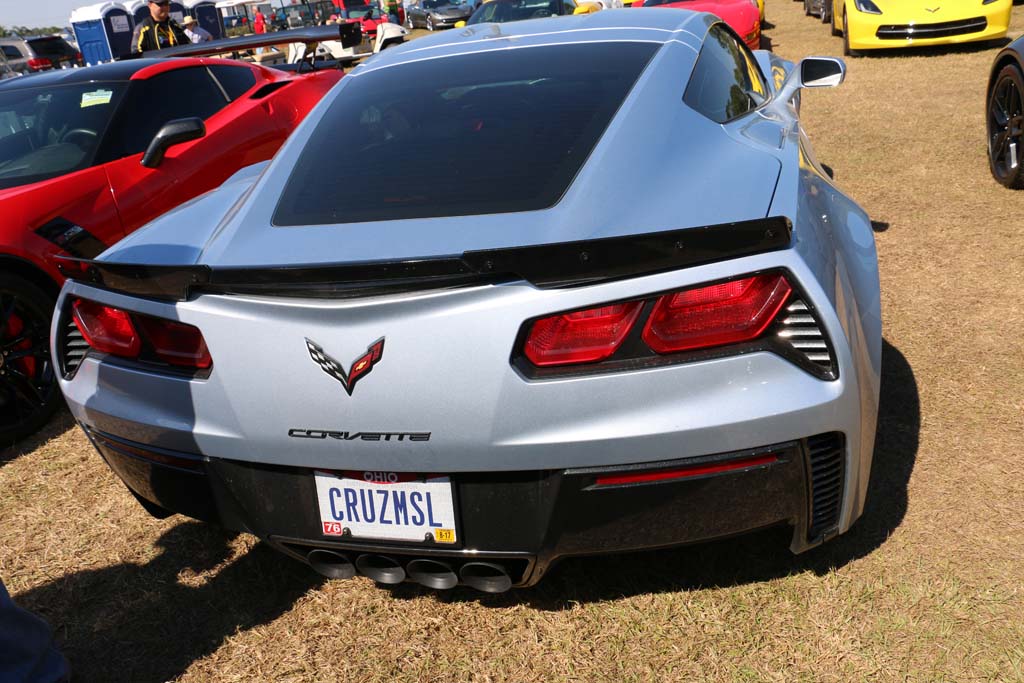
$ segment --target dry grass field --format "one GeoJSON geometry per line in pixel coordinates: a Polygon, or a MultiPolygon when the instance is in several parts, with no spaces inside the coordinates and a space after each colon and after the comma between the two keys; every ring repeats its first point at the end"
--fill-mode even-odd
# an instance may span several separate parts
{"type": "MultiPolygon", "coordinates": [[[[866,514],[848,535],[801,557],[788,554],[785,534],[768,533],[687,549],[565,563],[536,588],[492,597],[462,589],[440,594],[409,585],[386,591],[366,580],[328,581],[244,535],[236,536],[176,517],[161,522],[148,517],[93,452],[66,413],[38,436],[0,455],[0,574],[17,600],[50,620],[80,682],[390,681],[1024,681],[1024,214],[1024,192],[1003,191],[989,176],[985,155],[983,101],[987,75],[996,47],[850,59],[847,82],[841,88],[804,94],[805,122],[819,157],[878,223],[886,342],[879,435],[866,514]]],[[[841,54],[841,42],[790,0],[768,0],[772,49],[792,59],[811,54],[841,54]]],[[[1024,8],[1017,8],[1011,35],[1024,31],[1024,8]]]]}

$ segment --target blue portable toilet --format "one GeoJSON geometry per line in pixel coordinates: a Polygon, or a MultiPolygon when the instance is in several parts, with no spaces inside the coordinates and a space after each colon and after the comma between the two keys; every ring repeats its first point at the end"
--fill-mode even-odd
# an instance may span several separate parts
{"type": "Polygon", "coordinates": [[[183,3],[177,0],[172,0],[170,4],[170,18],[172,19],[180,25],[182,24],[186,15],[186,9],[183,3]]]}
{"type": "Polygon", "coordinates": [[[223,38],[223,25],[213,0],[184,0],[185,7],[189,14],[196,20],[200,27],[210,32],[214,39],[218,39],[223,38]]]}
{"type": "Polygon", "coordinates": [[[105,2],[77,9],[72,12],[70,20],[80,52],[86,64],[90,65],[122,58],[130,55],[133,26],[129,13],[119,4],[112,2],[105,2]]]}
{"type": "Polygon", "coordinates": [[[145,19],[150,13],[147,0],[129,0],[121,3],[132,17],[133,27],[145,19]]]}

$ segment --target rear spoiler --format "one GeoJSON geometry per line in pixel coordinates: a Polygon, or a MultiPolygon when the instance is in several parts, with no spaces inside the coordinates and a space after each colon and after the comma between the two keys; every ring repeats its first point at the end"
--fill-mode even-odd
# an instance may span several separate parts
{"type": "Polygon", "coordinates": [[[308,27],[216,40],[193,44],[175,46],[148,53],[143,56],[150,57],[197,57],[228,53],[272,46],[281,44],[298,43],[311,44],[326,41],[339,40],[344,48],[355,47],[362,42],[362,29],[358,21],[333,25],[308,27]]]}
{"type": "Polygon", "coordinates": [[[58,269],[67,278],[112,291],[165,301],[185,301],[199,293],[240,294],[341,298],[502,282],[525,281],[541,289],[561,288],[608,282],[784,249],[791,243],[792,224],[787,217],[770,218],[637,235],[522,247],[465,252],[459,256],[393,261],[258,267],[212,267],[204,265],[176,266],[131,264],[58,257],[58,269]]]}

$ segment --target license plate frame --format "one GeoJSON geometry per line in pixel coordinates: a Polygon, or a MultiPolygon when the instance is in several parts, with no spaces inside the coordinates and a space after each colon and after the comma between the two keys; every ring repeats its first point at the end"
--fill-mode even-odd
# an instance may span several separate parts
{"type": "Polygon", "coordinates": [[[455,485],[448,475],[381,472],[338,472],[313,470],[321,534],[325,537],[338,540],[372,541],[457,548],[461,545],[455,485]],[[367,521],[371,511],[374,519],[367,521]]]}

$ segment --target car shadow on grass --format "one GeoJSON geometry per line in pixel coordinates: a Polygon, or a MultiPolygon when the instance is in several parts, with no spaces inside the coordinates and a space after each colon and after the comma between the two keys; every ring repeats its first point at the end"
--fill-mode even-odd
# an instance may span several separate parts
{"type": "Polygon", "coordinates": [[[269,623],[290,609],[298,598],[324,581],[306,566],[288,560],[262,543],[232,561],[231,533],[207,524],[184,522],[166,531],[156,543],[161,552],[145,564],[123,563],[101,569],[76,572],[45,585],[13,596],[18,603],[47,620],[54,629],[59,647],[70,661],[74,682],[104,682],[159,683],[177,678],[195,661],[215,651],[227,638],[242,630],[269,623]]]}
{"type": "MultiPolygon", "coordinates": [[[[879,419],[868,494],[863,517],[844,535],[797,557],[787,550],[792,533],[789,528],[775,528],[728,539],[675,549],[586,558],[571,558],[556,566],[536,587],[492,596],[461,588],[435,595],[441,601],[476,601],[483,605],[501,607],[523,603],[541,610],[564,610],[575,604],[610,600],[633,595],[727,587],[760,582],[804,572],[824,575],[880,548],[902,522],[907,509],[907,489],[918,448],[920,425],[920,400],[913,370],[900,351],[884,340],[879,419]]],[[[405,583],[392,591],[398,598],[422,596],[426,590],[405,583]]]]}
{"type": "Polygon", "coordinates": [[[75,422],[63,401],[60,409],[47,423],[41,430],[9,446],[0,448],[0,467],[24,455],[31,453],[51,439],[55,438],[75,427],[75,422]]]}
{"type": "Polygon", "coordinates": [[[1007,37],[987,41],[907,48],[887,48],[858,51],[856,57],[845,57],[846,60],[865,58],[923,57],[930,57],[953,54],[969,54],[1001,49],[1013,41],[1007,37]]]}

